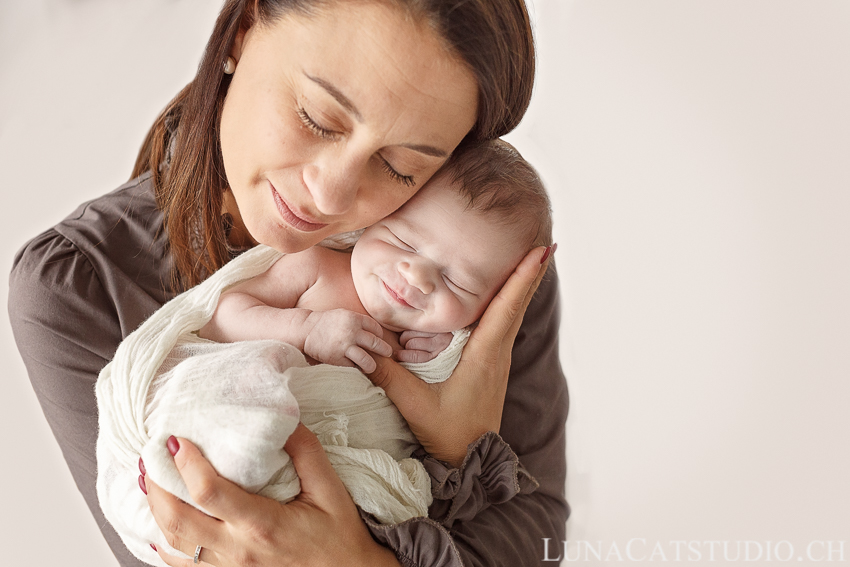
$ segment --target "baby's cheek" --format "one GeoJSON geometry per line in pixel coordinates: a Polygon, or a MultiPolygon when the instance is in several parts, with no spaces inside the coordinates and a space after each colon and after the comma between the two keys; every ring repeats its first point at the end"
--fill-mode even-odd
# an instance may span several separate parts
{"type": "Polygon", "coordinates": [[[443,326],[440,330],[442,332],[448,332],[457,330],[465,327],[477,320],[478,316],[477,310],[480,302],[464,301],[459,298],[454,297],[444,305],[446,317],[443,326]]]}

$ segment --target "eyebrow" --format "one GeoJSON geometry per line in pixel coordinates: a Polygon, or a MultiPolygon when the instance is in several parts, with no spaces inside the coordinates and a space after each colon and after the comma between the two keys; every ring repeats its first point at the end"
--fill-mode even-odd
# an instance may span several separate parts
{"type": "MultiPolygon", "coordinates": [[[[358,122],[363,123],[364,119],[362,115],[353,102],[331,83],[321,78],[313,76],[305,72],[306,77],[324,89],[329,94],[345,109],[353,115],[358,122]]],[[[429,156],[440,158],[446,158],[450,155],[445,151],[433,146],[417,144],[400,144],[400,146],[429,156]]]]}
{"type": "Polygon", "coordinates": [[[357,119],[357,121],[362,123],[364,120],[362,115],[348,97],[347,97],[333,85],[327,81],[318,77],[311,76],[305,72],[305,76],[312,81],[320,86],[325,90],[341,105],[357,119]]]}

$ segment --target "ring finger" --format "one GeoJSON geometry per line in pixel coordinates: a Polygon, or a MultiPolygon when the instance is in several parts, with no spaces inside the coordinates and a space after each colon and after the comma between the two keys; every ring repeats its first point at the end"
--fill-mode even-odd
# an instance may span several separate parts
{"type": "MultiPolygon", "coordinates": [[[[201,553],[203,561],[210,565],[218,565],[217,556],[211,548],[215,547],[218,539],[217,535],[222,527],[222,522],[200,511],[159,487],[151,479],[145,478],[148,492],[148,502],[155,520],[170,546],[193,558],[199,544],[203,546],[201,553]]],[[[193,565],[193,559],[189,559],[187,564],[183,558],[173,557],[177,565],[193,565]]],[[[163,551],[158,550],[161,556],[163,551]]]]}
{"type": "Polygon", "coordinates": [[[209,557],[212,555],[210,551],[200,546],[196,546],[196,551],[193,555],[192,559],[181,558],[165,553],[162,549],[157,549],[157,552],[166,564],[172,567],[194,567],[194,565],[216,565],[215,563],[211,563],[209,557]],[[195,560],[197,557],[197,563],[195,560]]]}

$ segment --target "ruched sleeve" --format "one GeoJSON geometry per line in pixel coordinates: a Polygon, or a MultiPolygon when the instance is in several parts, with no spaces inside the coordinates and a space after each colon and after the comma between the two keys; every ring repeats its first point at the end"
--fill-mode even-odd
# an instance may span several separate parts
{"type": "Polygon", "coordinates": [[[539,564],[543,558],[543,538],[562,541],[569,512],[564,493],[566,473],[565,442],[565,423],[569,403],[566,382],[559,363],[557,337],[559,321],[558,283],[555,267],[551,266],[527,311],[512,353],[512,363],[500,433],[488,432],[471,444],[461,467],[455,469],[423,453],[418,453],[431,477],[434,500],[427,518],[415,518],[396,525],[381,525],[363,513],[364,520],[376,540],[394,550],[403,566],[524,566],[539,564]]]}
{"type": "Polygon", "coordinates": [[[10,279],[8,308],[14,336],[44,414],[59,444],[76,484],[113,552],[123,566],[144,565],[131,556],[103,516],[95,494],[97,417],[94,384],[99,372],[112,356],[122,336],[115,309],[91,263],[77,247],[52,228],[29,242],[15,257],[10,279]]]}

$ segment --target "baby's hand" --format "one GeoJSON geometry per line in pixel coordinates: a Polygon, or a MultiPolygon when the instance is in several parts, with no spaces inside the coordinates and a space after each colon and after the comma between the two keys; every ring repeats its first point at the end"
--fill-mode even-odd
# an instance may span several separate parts
{"type": "Polygon", "coordinates": [[[432,360],[450,344],[453,337],[452,333],[428,333],[408,330],[403,332],[399,337],[399,341],[403,349],[396,352],[396,357],[399,362],[417,363],[426,362],[432,360]]]}
{"type": "Polygon", "coordinates": [[[309,315],[305,323],[309,329],[304,340],[304,353],[320,362],[341,366],[358,366],[366,373],[372,373],[376,368],[376,363],[367,350],[386,357],[392,356],[392,349],[388,343],[383,340],[383,329],[375,320],[368,316],[343,309],[336,309],[329,311],[315,311],[309,315]]]}

